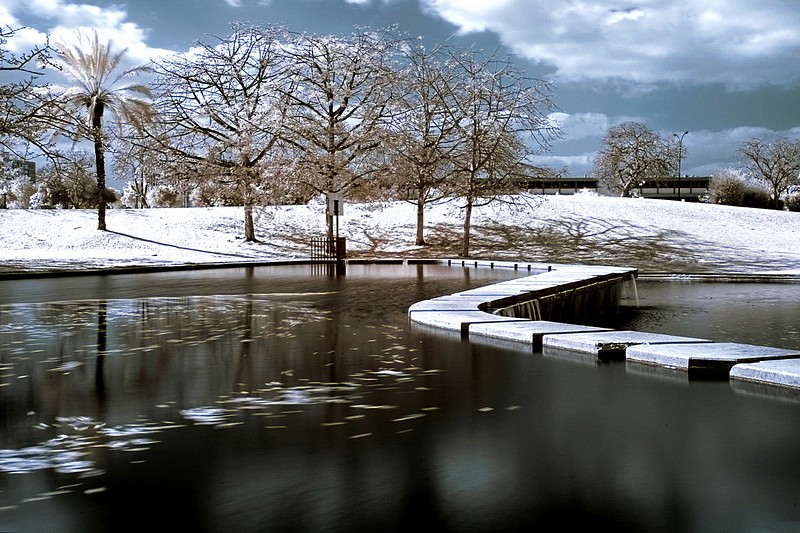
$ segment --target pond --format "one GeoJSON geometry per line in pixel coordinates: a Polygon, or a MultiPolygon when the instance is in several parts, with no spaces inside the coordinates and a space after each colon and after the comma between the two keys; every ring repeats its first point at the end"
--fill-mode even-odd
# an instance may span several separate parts
{"type": "MultiPolygon", "coordinates": [[[[442,531],[505,531],[536,528],[611,527],[618,531],[800,531],[800,399],[738,393],[726,382],[696,382],[632,372],[623,363],[581,364],[507,346],[468,342],[409,328],[406,311],[416,301],[528,274],[523,271],[431,265],[351,265],[343,277],[298,266],[2,281],[0,289],[0,531],[136,531],[172,528],[196,532],[317,531],[398,531],[426,526],[442,531]]],[[[640,307],[601,320],[612,326],[792,348],[800,346],[800,284],[639,282],[640,307]]]]}

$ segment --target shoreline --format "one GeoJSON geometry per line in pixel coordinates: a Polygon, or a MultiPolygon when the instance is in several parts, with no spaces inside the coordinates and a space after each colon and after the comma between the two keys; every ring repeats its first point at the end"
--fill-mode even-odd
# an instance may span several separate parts
{"type": "MultiPolygon", "coordinates": [[[[724,276],[785,279],[800,275],[800,214],[796,213],[660,200],[620,198],[581,194],[539,197],[527,210],[514,206],[484,206],[473,212],[469,260],[596,265],[622,265],[638,269],[642,276],[699,279],[724,276]]],[[[0,276],[34,272],[109,271],[217,267],[311,260],[312,240],[325,234],[324,205],[259,207],[256,223],[257,242],[246,242],[242,235],[243,215],[241,207],[167,208],[111,210],[107,213],[108,231],[97,231],[96,213],[91,210],[0,210],[0,276]]],[[[347,261],[419,260],[461,256],[463,213],[455,203],[438,204],[425,209],[425,245],[416,245],[415,205],[405,202],[349,203],[337,226],[346,240],[347,261]]]]}
{"type": "MultiPolygon", "coordinates": [[[[0,270],[0,281],[7,280],[82,276],[126,275],[154,272],[182,271],[241,268],[267,268],[273,266],[334,264],[331,260],[324,261],[294,258],[265,260],[213,262],[107,266],[99,268],[19,269],[4,271],[0,270]]],[[[639,270],[637,279],[643,281],[656,281],[734,283],[800,283],[800,272],[726,272],[712,273],[704,272],[646,271],[639,270]]],[[[461,262],[468,266],[492,268],[513,268],[517,265],[531,263],[523,261],[491,261],[483,259],[423,258],[411,258],[396,257],[392,258],[348,258],[343,261],[345,265],[373,264],[377,265],[416,264],[438,264],[446,262],[461,262]]]]}

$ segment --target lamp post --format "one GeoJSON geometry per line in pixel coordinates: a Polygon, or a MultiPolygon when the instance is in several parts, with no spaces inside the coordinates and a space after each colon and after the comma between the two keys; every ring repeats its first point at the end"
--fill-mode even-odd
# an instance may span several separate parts
{"type": "Polygon", "coordinates": [[[684,136],[690,132],[686,131],[679,136],[676,132],[672,135],[678,138],[678,164],[677,168],[678,186],[678,198],[681,199],[681,164],[683,156],[682,148],[682,144],[684,136]]]}

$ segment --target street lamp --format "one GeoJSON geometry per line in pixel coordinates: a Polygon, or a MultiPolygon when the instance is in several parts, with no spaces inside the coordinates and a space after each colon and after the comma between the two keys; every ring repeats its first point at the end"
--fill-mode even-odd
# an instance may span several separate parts
{"type": "Polygon", "coordinates": [[[672,135],[678,138],[678,150],[679,151],[678,158],[677,175],[678,179],[678,198],[681,199],[681,164],[683,156],[682,148],[682,144],[684,136],[690,132],[686,131],[679,136],[676,132],[672,135]]]}

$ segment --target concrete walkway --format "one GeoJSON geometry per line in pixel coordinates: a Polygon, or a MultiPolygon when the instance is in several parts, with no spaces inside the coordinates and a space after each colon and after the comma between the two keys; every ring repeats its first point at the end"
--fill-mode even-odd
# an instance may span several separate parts
{"type": "MultiPolygon", "coordinates": [[[[502,315],[497,309],[511,305],[518,307],[537,301],[541,296],[579,290],[609,276],[618,275],[635,282],[636,270],[616,267],[565,265],[524,264],[532,275],[417,303],[411,306],[408,313],[412,326],[426,330],[442,331],[474,342],[508,344],[540,352],[545,356],[583,360],[596,364],[617,360],[625,361],[633,373],[649,367],[692,379],[729,380],[735,390],[749,391],[754,387],[768,394],[800,394],[800,349],[795,350],[634,331],[621,331],[546,320],[533,320],[502,315]]],[[[492,263],[491,267],[510,267],[512,264],[492,263]]]]}

